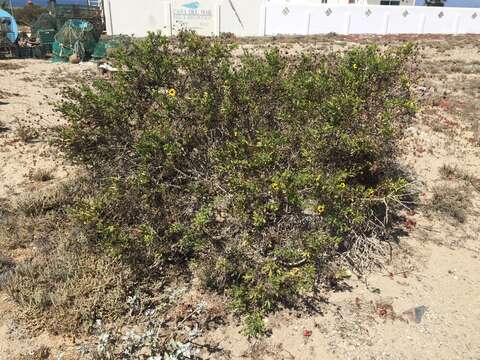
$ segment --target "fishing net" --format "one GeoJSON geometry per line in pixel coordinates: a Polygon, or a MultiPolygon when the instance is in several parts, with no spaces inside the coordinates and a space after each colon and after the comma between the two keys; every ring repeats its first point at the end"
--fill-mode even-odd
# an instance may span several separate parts
{"type": "Polygon", "coordinates": [[[116,35],[114,36],[108,36],[104,37],[98,42],[92,55],[93,59],[97,60],[109,58],[112,53],[115,49],[122,48],[128,49],[131,43],[131,39],[129,36],[121,35],[116,35]]]}
{"type": "Polygon", "coordinates": [[[70,19],[81,19],[89,22],[95,29],[96,35],[98,38],[104,29],[102,10],[97,6],[80,5],[64,4],[56,4],[53,11],[57,22],[57,27],[60,28],[70,19]]]}
{"type": "Polygon", "coordinates": [[[84,60],[92,54],[96,45],[96,38],[94,26],[90,22],[83,20],[67,20],[55,36],[55,41],[53,45],[53,49],[54,61],[68,61],[71,55],[76,55],[80,60],[84,60]]]}
{"type": "Polygon", "coordinates": [[[31,29],[31,40],[36,44],[30,53],[28,50],[23,49],[19,52],[21,57],[26,57],[45,58],[46,54],[52,53],[52,46],[55,41],[54,37],[58,29],[57,24],[56,18],[48,13],[44,13],[39,16],[36,21],[32,24],[31,29]]]}
{"type": "Polygon", "coordinates": [[[39,16],[36,21],[32,24],[31,29],[31,31],[32,35],[37,36],[38,31],[42,31],[46,30],[55,31],[57,30],[57,21],[54,16],[53,16],[48,13],[44,13],[39,16]]]}

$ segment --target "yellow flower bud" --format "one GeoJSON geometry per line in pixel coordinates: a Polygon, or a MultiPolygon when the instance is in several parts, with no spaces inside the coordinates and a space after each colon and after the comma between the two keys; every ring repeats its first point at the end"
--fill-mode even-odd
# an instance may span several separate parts
{"type": "Polygon", "coordinates": [[[324,204],[319,204],[321,205],[318,205],[316,209],[317,213],[321,215],[325,213],[326,207],[324,204]]]}

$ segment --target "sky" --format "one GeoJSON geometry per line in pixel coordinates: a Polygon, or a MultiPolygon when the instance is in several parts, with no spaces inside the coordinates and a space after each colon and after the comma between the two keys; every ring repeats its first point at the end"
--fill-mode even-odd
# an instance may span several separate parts
{"type": "MultiPolygon", "coordinates": [[[[446,6],[465,7],[480,7],[480,0],[447,0],[446,6]]],[[[84,4],[87,2],[84,0],[58,0],[58,3],[75,3],[84,4]]],[[[27,0],[13,0],[14,6],[22,6],[26,4],[27,0]]],[[[33,0],[35,4],[41,5],[45,5],[49,0],[33,0]]],[[[424,5],[424,0],[416,0],[418,5],[424,5]]]]}

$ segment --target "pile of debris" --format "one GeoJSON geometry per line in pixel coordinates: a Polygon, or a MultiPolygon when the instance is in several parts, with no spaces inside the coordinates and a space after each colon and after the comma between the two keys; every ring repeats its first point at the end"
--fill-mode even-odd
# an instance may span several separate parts
{"type": "Polygon", "coordinates": [[[48,13],[41,14],[29,27],[25,27],[19,31],[13,16],[6,11],[0,10],[0,54],[9,57],[51,59],[57,62],[66,62],[77,63],[91,59],[100,60],[108,57],[112,49],[127,45],[130,38],[121,36],[113,37],[107,37],[103,35],[105,28],[103,13],[100,7],[85,5],[78,5],[56,4],[56,0],[49,0],[48,13]]]}

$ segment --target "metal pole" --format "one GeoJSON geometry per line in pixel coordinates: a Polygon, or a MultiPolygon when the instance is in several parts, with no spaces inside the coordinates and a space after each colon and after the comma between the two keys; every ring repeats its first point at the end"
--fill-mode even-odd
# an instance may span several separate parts
{"type": "Polygon", "coordinates": [[[13,8],[12,1],[10,0],[9,1],[10,10],[12,17],[14,17],[13,8]]]}

